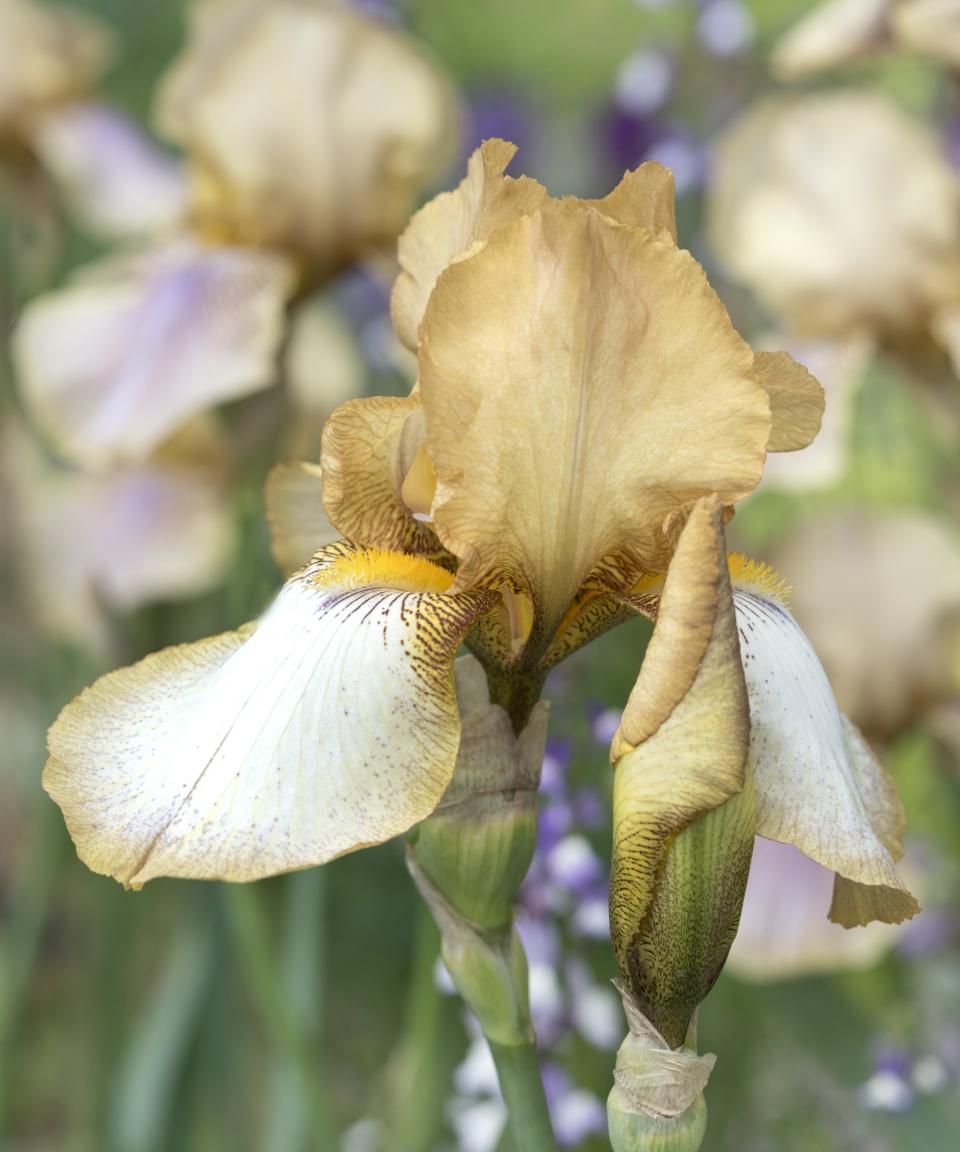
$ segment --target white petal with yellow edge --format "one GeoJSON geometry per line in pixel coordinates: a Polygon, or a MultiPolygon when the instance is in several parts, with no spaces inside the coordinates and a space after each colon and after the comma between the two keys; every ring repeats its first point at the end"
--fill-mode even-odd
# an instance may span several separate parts
{"type": "Polygon", "coordinates": [[[492,599],[487,593],[445,595],[451,576],[425,561],[337,545],[327,548],[286,584],[258,625],[157,653],[131,668],[108,674],[66,707],[51,730],[44,786],[62,809],[82,861],[134,887],[160,875],[245,881],[317,864],[403,832],[432,812],[451,779],[459,742],[460,729],[452,662],[467,628],[492,599]]]}
{"type": "Polygon", "coordinates": [[[841,715],[824,671],[810,643],[782,602],[760,583],[750,586],[748,569],[746,584],[734,574],[734,595],[742,659],[750,704],[751,752],[755,772],[757,831],[761,836],[794,845],[812,859],[837,873],[830,918],[848,927],[880,920],[895,923],[912,916],[919,908],[896,873],[895,861],[902,853],[903,813],[893,784],[849,720],[841,715]]]}

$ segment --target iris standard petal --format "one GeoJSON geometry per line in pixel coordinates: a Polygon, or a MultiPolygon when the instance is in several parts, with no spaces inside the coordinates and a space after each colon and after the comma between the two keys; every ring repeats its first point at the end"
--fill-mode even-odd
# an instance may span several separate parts
{"type": "Polygon", "coordinates": [[[321,278],[395,240],[424,189],[439,176],[457,151],[459,100],[447,76],[413,38],[345,4],[296,0],[240,0],[196,5],[186,46],[164,77],[158,92],[156,118],[159,131],[186,150],[194,176],[192,214],[200,227],[241,242],[294,251],[321,278]]]}
{"type": "Polygon", "coordinates": [[[548,198],[547,190],[535,180],[526,177],[512,178],[503,174],[517,150],[516,146],[500,139],[489,139],[469,157],[466,175],[456,189],[438,195],[417,212],[398,241],[398,255],[401,269],[391,295],[391,315],[398,338],[412,352],[417,349],[418,331],[430,295],[441,272],[457,257],[479,240],[485,240],[493,231],[538,208],[548,198]]]}
{"type": "Polygon", "coordinates": [[[766,391],[770,402],[772,426],[767,448],[769,452],[790,452],[805,448],[814,440],[820,430],[825,404],[824,389],[805,367],[797,362],[787,352],[759,352],[755,354],[754,367],[758,380],[766,391]]]}
{"type": "Polygon", "coordinates": [[[535,609],[534,630],[549,640],[589,574],[603,560],[626,588],[638,569],[662,569],[671,551],[663,521],[710,492],[731,503],[752,490],[760,476],[770,425],[769,402],[752,369],[753,359],[692,256],[646,231],[617,224],[589,207],[568,200],[547,207],[495,232],[480,251],[446,269],[432,293],[420,334],[420,394],[426,418],[428,448],[438,477],[432,519],[442,545],[461,559],[457,587],[501,585],[527,594],[535,609]]]}
{"type": "Polygon", "coordinates": [[[51,730],[43,785],[63,810],[80,856],[89,867],[135,887],[161,874],[242,881],[314,865],[405,831],[432,811],[451,780],[460,736],[452,663],[467,628],[492,599],[488,594],[446,594],[449,574],[418,558],[365,552],[342,543],[328,547],[288,582],[258,625],[154,654],[131,668],[106,675],[65,708],[51,730]]]}
{"type": "Polygon", "coordinates": [[[431,556],[442,551],[434,533],[404,499],[404,483],[423,456],[424,426],[420,395],[416,391],[405,397],[370,397],[350,401],[337,408],[325,425],[322,440],[323,502],[331,521],[343,536],[359,545],[431,556]]]}
{"type": "Polygon", "coordinates": [[[804,15],[775,45],[771,59],[771,66],[777,77],[784,81],[796,80],[843,63],[852,58],[875,50],[886,41],[889,16],[896,0],[826,0],[804,15]]]}
{"type": "Polygon", "coordinates": [[[266,482],[264,496],[272,553],[278,566],[285,575],[290,575],[309,562],[316,551],[332,543],[341,535],[332,525],[323,505],[323,479],[320,465],[297,461],[275,465],[266,482]]]}

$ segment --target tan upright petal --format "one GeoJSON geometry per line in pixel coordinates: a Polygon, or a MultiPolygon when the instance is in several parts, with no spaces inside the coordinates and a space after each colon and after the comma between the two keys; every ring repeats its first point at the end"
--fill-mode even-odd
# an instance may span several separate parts
{"type": "Polygon", "coordinates": [[[616,223],[571,201],[549,206],[494,233],[482,250],[446,269],[432,294],[421,330],[420,381],[429,450],[438,477],[433,524],[443,545],[461,559],[457,587],[493,584],[517,588],[530,596],[536,611],[536,629],[547,638],[567,611],[584,580],[603,558],[616,562],[624,585],[639,565],[662,571],[671,550],[663,531],[664,520],[711,491],[733,503],[758,482],[770,428],[769,401],[752,372],[753,359],[695,261],[668,241],[616,223]]]}
{"type": "MultiPolygon", "coordinates": [[[[874,343],[869,337],[854,334],[846,338],[821,341],[792,343],[791,354],[810,370],[823,389],[823,412],[818,433],[806,449],[799,453],[778,452],[767,457],[762,484],[766,489],[777,488],[804,490],[831,485],[840,480],[846,472],[851,451],[851,432],[854,420],[857,388],[874,351],[874,343]]],[[[804,409],[807,418],[812,425],[812,405],[806,404],[804,409]]]]}
{"type": "Polygon", "coordinates": [[[340,535],[329,520],[323,504],[323,480],[321,466],[301,461],[275,465],[267,479],[264,496],[271,541],[271,550],[278,566],[285,575],[290,575],[306,564],[319,549],[334,542],[340,535]]]}
{"type": "Polygon", "coordinates": [[[909,50],[920,52],[944,61],[954,69],[960,69],[960,4],[955,0],[901,0],[893,10],[891,17],[892,27],[899,43],[909,50]]]}
{"type": "Polygon", "coordinates": [[[682,1043],[691,1013],[716,979],[734,934],[747,877],[753,833],[752,790],[741,808],[736,807],[748,783],[749,713],[723,545],[722,508],[716,500],[700,502],[691,513],[667,576],[654,634],[611,751],[615,766],[611,934],[619,965],[641,1007],[675,1047],[682,1043]],[[672,878],[666,861],[684,836],[702,830],[701,842],[685,859],[699,860],[700,870],[672,878]],[[723,807],[730,818],[709,828],[700,818],[723,807]],[[679,929],[669,940],[663,938],[667,921],[679,929]],[[681,953],[690,965],[674,962],[681,953]]]}
{"type": "Polygon", "coordinates": [[[429,297],[440,274],[452,261],[479,240],[485,240],[493,231],[538,208],[547,198],[547,190],[536,181],[526,177],[515,179],[504,175],[504,171],[516,152],[516,146],[499,139],[491,139],[484,142],[469,158],[466,175],[457,188],[437,196],[416,213],[399,240],[398,253],[401,269],[391,295],[391,315],[396,332],[402,343],[414,352],[417,347],[417,335],[429,297]]]}
{"type": "Polygon", "coordinates": [[[632,171],[627,172],[615,189],[604,198],[597,200],[581,200],[581,204],[594,207],[603,214],[619,223],[646,229],[659,235],[665,232],[676,242],[677,236],[675,202],[676,194],[673,172],[656,161],[648,161],[632,171]]]}
{"type": "Polygon", "coordinates": [[[754,369],[761,384],[767,392],[770,403],[772,424],[770,439],[767,447],[769,452],[789,452],[805,448],[814,440],[820,428],[825,402],[823,388],[804,366],[798,363],[786,352],[759,352],[755,354],[754,369]]]}
{"type": "Polygon", "coordinates": [[[852,58],[875,51],[886,43],[889,36],[889,20],[897,0],[828,0],[816,5],[797,22],[775,46],[771,58],[772,71],[782,80],[796,80],[843,63],[852,58]]]}
{"type": "Polygon", "coordinates": [[[255,392],[272,383],[287,297],[294,286],[292,271],[286,261],[266,253],[199,246],[188,240],[176,240],[138,253],[110,258],[84,271],[69,286],[35,300],[26,310],[13,338],[14,359],[24,400],[41,428],[67,458],[94,469],[146,457],[190,417],[217,404],[255,392]]]}
{"type": "Polygon", "coordinates": [[[371,250],[394,242],[420,195],[454,156],[458,131],[458,101],[448,78],[412,39],[342,3],[295,0],[236,0],[202,5],[192,25],[188,44],[161,84],[156,111],[159,130],[186,149],[195,172],[193,213],[200,226],[233,239],[296,251],[322,277],[371,250]]]}
{"type": "Polygon", "coordinates": [[[0,0],[0,138],[10,134],[30,133],[32,115],[84,94],[107,64],[111,49],[111,41],[106,29],[89,15],[65,5],[35,2],[31,0],[0,0]]]}
{"type": "Polygon", "coordinates": [[[743,587],[734,592],[751,716],[751,753],[755,775],[758,834],[793,845],[837,875],[831,918],[848,927],[878,919],[894,924],[915,914],[917,905],[897,874],[894,861],[901,854],[902,812],[892,783],[851,724],[841,716],[825,673],[812,647],[784,605],[761,587],[743,587]]]}
{"type": "Polygon", "coordinates": [[[423,560],[332,545],[288,583],[258,625],[157,653],[131,668],[108,674],[66,707],[51,730],[44,786],[63,810],[80,856],[90,867],[136,887],[159,875],[246,880],[317,864],[400,833],[432,812],[451,780],[460,736],[452,663],[468,626],[491,599],[487,594],[446,595],[450,575],[423,560]]]}
{"type": "Polygon", "coordinates": [[[773,98],[756,103],[721,139],[716,150],[708,216],[711,242],[730,275],[755,292],[766,307],[802,337],[827,337],[865,331],[902,339],[925,327],[930,310],[956,294],[960,263],[960,217],[957,179],[933,134],[880,92],[853,89],[773,98]]]}
{"type": "Polygon", "coordinates": [[[417,392],[405,398],[387,397],[362,398],[342,404],[332,415],[324,428],[322,460],[324,505],[331,521],[343,536],[360,545],[433,556],[442,550],[427,524],[415,518],[414,511],[403,499],[404,483],[416,463],[423,440],[423,417],[417,392]]]}

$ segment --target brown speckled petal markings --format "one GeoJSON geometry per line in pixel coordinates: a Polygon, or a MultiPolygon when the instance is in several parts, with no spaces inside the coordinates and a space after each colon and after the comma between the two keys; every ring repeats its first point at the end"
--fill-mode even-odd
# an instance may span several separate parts
{"type": "Polygon", "coordinates": [[[460,737],[452,666],[466,630],[491,601],[489,594],[447,594],[451,576],[425,561],[336,545],[328,547],[287,583],[260,623],[193,644],[168,649],[102,678],[67,707],[51,730],[44,786],[61,807],[81,858],[93,869],[135,887],[159,875],[247,880],[322,863],[339,855],[401,833],[431,813],[450,781],[460,737]]]}

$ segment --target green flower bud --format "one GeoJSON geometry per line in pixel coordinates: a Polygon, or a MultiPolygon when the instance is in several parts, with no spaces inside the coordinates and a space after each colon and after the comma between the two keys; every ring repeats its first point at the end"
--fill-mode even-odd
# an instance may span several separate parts
{"type": "Polygon", "coordinates": [[[517,893],[532,859],[536,840],[537,790],[545,743],[548,705],[539,702],[520,738],[515,736],[505,710],[490,703],[485,673],[475,659],[468,656],[456,661],[457,694],[461,715],[461,739],[454,777],[437,811],[416,829],[409,841],[416,864],[459,915],[484,932],[505,930],[511,924],[517,893]]]}
{"type": "MultiPolygon", "coordinates": [[[[736,935],[752,856],[755,824],[752,772],[747,769],[743,791],[676,834],[650,908],[625,951],[626,969],[632,994],[641,1010],[673,1046],[682,1043],[697,1009],[719,976],[736,935]]],[[[617,883],[612,888],[612,899],[616,900],[617,883]]]]}
{"type": "Polygon", "coordinates": [[[408,867],[441,932],[443,960],[458,991],[477,1017],[485,1036],[491,1042],[512,1046],[532,1043],[535,1039],[530,1020],[528,991],[529,979],[526,957],[518,934],[512,926],[490,932],[485,931],[465,919],[456,911],[419,867],[414,850],[408,849],[408,867]]]}

